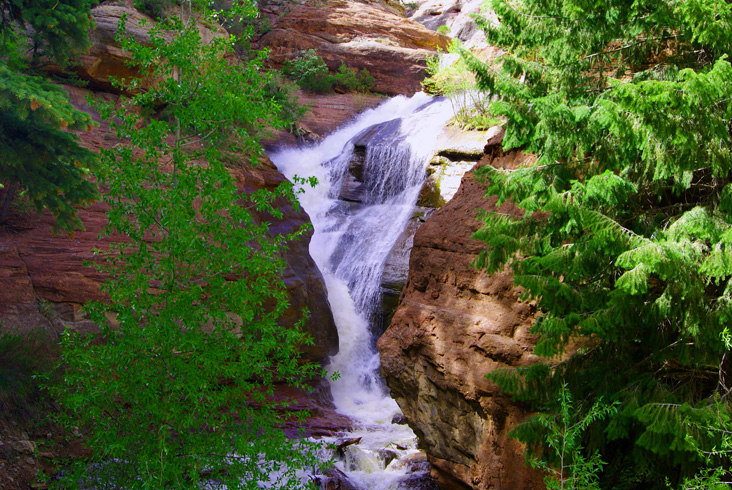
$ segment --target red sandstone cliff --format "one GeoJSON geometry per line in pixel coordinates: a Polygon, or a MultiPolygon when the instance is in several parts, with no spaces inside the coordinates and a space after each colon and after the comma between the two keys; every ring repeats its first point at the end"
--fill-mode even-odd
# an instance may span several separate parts
{"type": "MultiPolygon", "coordinates": [[[[476,217],[479,209],[496,209],[496,197],[486,198],[484,185],[477,181],[472,171],[464,176],[459,190],[452,200],[429,217],[416,233],[410,259],[408,280],[392,322],[378,343],[382,372],[392,393],[415,432],[433,467],[432,474],[444,489],[526,490],[543,488],[542,475],[524,465],[523,446],[507,436],[508,431],[528,415],[525,408],[515,403],[483,376],[500,366],[524,366],[537,361],[533,353],[534,339],[528,330],[533,323],[535,311],[533,304],[520,301],[509,272],[491,275],[473,268],[472,263],[484,245],[471,237],[481,224],[476,217]]],[[[500,146],[502,134],[489,141],[488,152],[477,164],[508,168],[515,168],[533,158],[519,151],[503,152],[500,146]]],[[[498,208],[502,212],[517,212],[509,202],[498,208]]]]}
{"type": "Polygon", "coordinates": [[[422,89],[420,84],[426,75],[426,56],[439,49],[446,51],[450,41],[448,37],[430,30],[419,23],[406,19],[398,4],[382,3],[364,0],[327,0],[322,2],[289,3],[277,6],[264,6],[262,10],[272,24],[272,30],[261,37],[258,45],[270,49],[270,59],[277,66],[302,54],[305,50],[314,49],[334,71],[343,61],[349,68],[367,69],[376,81],[375,91],[389,95],[412,94],[422,89]]]}
{"type": "MultiPolygon", "coordinates": [[[[110,239],[98,237],[105,224],[104,204],[98,203],[80,211],[80,218],[87,229],[70,237],[51,234],[51,216],[30,214],[15,218],[0,230],[0,320],[5,330],[19,328],[23,330],[39,327],[57,333],[64,328],[91,328],[80,311],[85,302],[101,299],[100,286],[104,278],[92,268],[84,266],[84,261],[93,259],[94,248],[107,249],[110,239]]],[[[310,48],[314,38],[322,55],[331,63],[362,67],[352,56],[358,51],[383,86],[385,92],[399,93],[413,91],[421,81],[422,70],[413,70],[412,56],[418,52],[419,63],[423,64],[426,50],[445,45],[446,39],[406,19],[392,5],[350,1],[319,4],[290,4],[273,13],[278,18],[266,44],[281,58],[293,48],[310,48]],[[359,46],[365,35],[374,43],[382,37],[387,48],[361,52],[359,46]],[[296,40],[312,39],[302,46],[296,40]],[[376,53],[390,53],[385,59],[376,53]]],[[[115,40],[117,25],[123,15],[127,17],[128,33],[143,42],[148,38],[147,27],[139,26],[143,18],[150,27],[154,21],[133,9],[131,0],[116,3],[106,2],[91,11],[97,27],[89,34],[92,45],[80,61],[78,72],[94,91],[110,89],[110,77],[128,77],[136,75],[125,63],[130,57],[115,40]]],[[[337,336],[320,274],[308,253],[309,235],[289,246],[284,280],[291,295],[291,306],[282,322],[293,323],[298,312],[305,306],[312,312],[307,327],[316,344],[305,352],[308,357],[320,361],[337,350],[337,336]]],[[[303,125],[320,134],[331,131],[361,110],[379,103],[379,97],[345,94],[303,98],[314,107],[303,125]]],[[[239,168],[234,174],[243,190],[274,187],[285,179],[269,161],[258,168],[239,168]]],[[[93,150],[118,143],[105,122],[92,132],[81,135],[85,145],[93,150]]],[[[288,208],[282,221],[273,221],[274,232],[287,232],[310,220],[303,210],[288,208]]],[[[75,106],[86,109],[83,89],[70,89],[75,106]]],[[[201,25],[200,30],[205,39],[223,35],[225,31],[201,25]]],[[[98,91],[97,96],[114,97],[98,91]]],[[[294,138],[283,141],[294,144],[294,138]]]]}
{"type": "MultiPolygon", "coordinates": [[[[105,299],[99,288],[106,278],[91,267],[83,265],[85,261],[94,261],[94,249],[105,250],[116,237],[98,238],[106,223],[106,206],[100,202],[79,211],[79,216],[86,229],[69,236],[51,234],[52,218],[49,214],[37,215],[33,213],[16,215],[7,225],[0,228],[0,320],[4,330],[19,329],[23,331],[39,328],[58,334],[65,328],[86,329],[93,327],[81,313],[84,304],[90,301],[105,299]]],[[[283,272],[283,279],[290,296],[290,306],[281,319],[282,325],[294,325],[304,307],[311,311],[306,327],[315,344],[304,349],[306,358],[319,362],[336,353],[338,348],[337,332],[329,307],[322,277],[308,252],[310,234],[290,244],[285,255],[287,267],[283,272]]],[[[252,192],[258,189],[273,189],[285,179],[268,159],[263,159],[261,165],[255,168],[244,164],[231,170],[242,192],[252,192]]],[[[282,201],[283,219],[277,220],[270,216],[260,216],[261,220],[270,221],[272,234],[288,233],[309,221],[307,214],[300,208],[296,209],[282,201]]],[[[91,132],[79,134],[84,145],[94,151],[120,143],[107,123],[97,119],[100,125],[91,132]]],[[[89,110],[84,101],[87,90],[69,88],[74,104],[82,109],[89,110]]]]}

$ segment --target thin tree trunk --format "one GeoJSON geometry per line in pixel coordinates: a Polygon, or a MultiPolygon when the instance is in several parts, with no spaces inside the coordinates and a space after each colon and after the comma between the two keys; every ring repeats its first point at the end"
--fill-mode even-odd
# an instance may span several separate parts
{"type": "Polygon", "coordinates": [[[3,203],[2,208],[0,208],[0,224],[4,223],[8,216],[10,210],[11,204],[17,190],[19,184],[17,181],[13,181],[7,189],[3,203]]]}

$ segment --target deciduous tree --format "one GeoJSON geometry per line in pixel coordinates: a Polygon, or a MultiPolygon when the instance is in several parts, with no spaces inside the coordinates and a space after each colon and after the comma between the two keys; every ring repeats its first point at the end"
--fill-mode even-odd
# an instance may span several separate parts
{"type": "MultiPolygon", "coordinates": [[[[101,153],[105,171],[100,177],[110,207],[108,232],[127,237],[102,253],[112,280],[105,286],[111,301],[90,308],[91,316],[101,328],[101,337],[65,334],[64,359],[67,369],[61,395],[71,425],[82,427],[94,455],[63,480],[61,487],[151,489],[305,487],[295,471],[317,464],[306,442],[288,439],[277,426],[279,405],[270,399],[275,382],[301,383],[314,369],[298,360],[298,347],[310,340],[294,325],[285,330],[275,322],[288,303],[280,277],[283,249],[292,237],[271,234],[267,223],[254,218],[255,210],[281,216],[273,201],[279,195],[268,191],[241,194],[220,158],[222,145],[234,135],[244,149],[243,165],[251,165],[260,152],[257,130],[265,124],[276,124],[275,109],[261,91],[265,80],[260,57],[244,64],[230,62],[232,40],[223,36],[203,45],[198,26],[184,15],[153,27],[150,44],[142,45],[121,35],[124,47],[130,49],[141,70],[157,82],[128,99],[101,109],[125,143],[101,153]]],[[[139,88],[139,79],[124,82],[139,88]]],[[[201,14],[213,26],[214,18],[201,14]]],[[[287,187],[279,193],[292,196],[287,187]]]]}

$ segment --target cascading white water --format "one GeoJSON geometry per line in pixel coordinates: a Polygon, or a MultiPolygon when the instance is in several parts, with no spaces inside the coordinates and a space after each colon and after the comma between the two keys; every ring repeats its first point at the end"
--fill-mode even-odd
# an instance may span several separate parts
{"type": "Polygon", "coordinates": [[[305,187],[300,200],[315,226],[309,251],[325,278],[329,300],[341,340],[339,353],[330,360],[329,371],[339,373],[339,379],[330,383],[337,410],[361,422],[362,426],[353,436],[362,438],[361,443],[350,449],[340,468],[356,483],[369,490],[396,490],[407,469],[397,458],[384,468],[384,450],[402,457],[415,453],[415,436],[407,426],[391,424],[392,418],[400,412],[396,404],[388,395],[378,375],[379,362],[369,325],[379,298],[380,280],[386,258],[413,212],[438,133],[453,115],[450,103],[420,93],[411,98],[396,97],[366,112],[313,147],[282,150],[269,156],[287,178],[315,176],[319,183],[313,188],[305,187]],[[370,138],[363,170],[364,197],[362,204],[348,203],[337,198],[354,151],[352,139],[367,128],[388,121],[370,138]]]}

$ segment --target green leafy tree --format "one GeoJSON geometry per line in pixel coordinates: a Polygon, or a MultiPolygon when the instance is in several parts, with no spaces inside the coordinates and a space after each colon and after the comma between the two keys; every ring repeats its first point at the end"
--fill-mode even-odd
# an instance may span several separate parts
{"type": "Polygon", "coordinates": [[[495,272],[509,264],[526,295],[536,299],[541,312],[532,331],[538,334],[537,353],[555,361],[516,371],[494,373],[490,377],[519,398],[540,406],[555,398],[565,382],[586,408],[601,397],[609,403],[619,402],[618,413],[587,429],[584,446],[590,455],[596,448],[607,463],[600,482],[603,488],[660,488],[667,477],[673,484],[711,464],[729,468],[729,455],[720,455],[714,463],[699,457],[698,448],[718,448],[719,436],[692,428],[701,425],[719,428],[729,416],[730,361],[721,334],[732,317],[732,136],[732,69],[726,55],[732,51],[732,4],[724,0],[495,0],[490,3],[501,21],[499,26],[482,21],[489,42],[506,50],[496,66],[487,66],[464,52],[481,88],[496,96],[489,110],[507,120],[503,149],[522,148],[537,155],[536,163],[511,171],[483,168],[489,192],[516,203],[526,212],[520,219],[490,213],[477,236],[489,246],[477,262],[495,272]]]}
{"type": "Polygon", "coordinates": [[[92,25],[89,0],[19,0],[15,1],[3,0],[0,5],[0,153],[3,157],[0,167],[0,188],[5,187],[4,198],[0,210],[0,224],[6,220],[13,199],[20,189],[39,211],[49,209],[57,219],[56,228],[70,231],[83,227],[73,207],[94,200],[97,196],[95,185],[87,180],[89,168],[95,162],[95,155],[79,145],[78,138],[69,130],[90,129],[92,122],[88,114],[76,110],[70,103],[64,90],[38,74],[38,70],[46,63],[52,62],[65,67],[73,55],[87,46],[87,34],[92,25]]]}
{"type": "MultiPolygon", "coordinates": [[[[229,62],[233,40],[221,37],[204,46],[196,23],[172,19],[151,29],[151,44],[143,46],[120,34],[124,47],[130,49],[142,72],[159,81],[148,90],[100,109],[126,143],[101,152],[105,171],[100,177],[110,207],[108,232],[125,237],[103,253],[111,279],[105,286],[110,302],[90,306],[90,316],[101,327],[101,336],[64,335],[65,386],[59,391],[68,424],[80,427],[93,454],[58,484],[62,488],[188,489],[195,488],[261,489],[263,484],[296,489],[304,486],[295,471],[316,466],[311,446],[301,440],[290,440],[279,427],[282,404],[271,399],[274,383],[298,384],[313,374],[313,367],[298,360],[299,346],[311,341],[295,325],[284,329],[275,321],[288,304],[280,273],[283,267],[282,250],[293,236],[272,234],[267,223],[256,217],[265,214],[282,217],[275,203],[284,195],[294,199],[290,188],[241,194],[219,156],[233,134],[244,149],[243,158],[248,165],[259,156],[258,131],[266,124],[275,124],[274,108],[261,89],[265,81],[260,58],[244,65],[229,62]],[[160,107],[156,117],[142,117],[160,107]]],[[[139,88],[140,80],[127,80],[124,84],[139,88]]]]}

